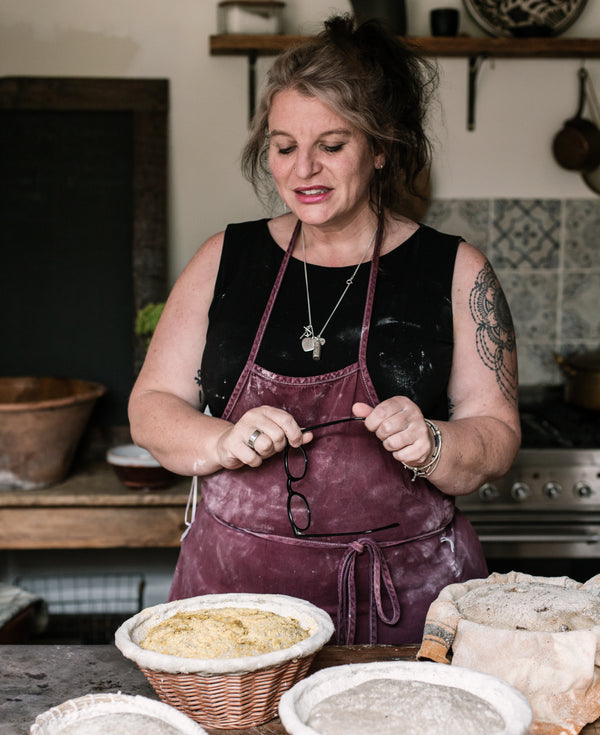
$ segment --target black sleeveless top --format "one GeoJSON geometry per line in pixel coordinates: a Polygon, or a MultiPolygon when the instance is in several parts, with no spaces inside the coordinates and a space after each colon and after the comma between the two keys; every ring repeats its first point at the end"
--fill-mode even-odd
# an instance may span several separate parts
{"type": "MultiPolygon", "coordinates": [[[[448,415],[447,387],[453,354],[453,330],[451,292],[456,251],[461,238],[440,233],[421,224],[419,229],[406,241],[380,258],[367,351],[368,368],[380,401],[395,395],[405,395],[417,403],[426,416],[444,420],[448,415]]],[[[266,219],[228,226],[209,316],[206,345],[200,371],[200,379],[212,416],[222,414],[246,362],[259,324],[284,254],[269,233],[266,219]]],[[[361,264],[353,283],[323,333],[325,340],[319,361],[313,360],[311,352],[305,353],[300,345],[304,325],[308,324],[306,291],[301,250],[298,243],[286,271],[256,362],[267,370],[283,375],[303,377],[335,371],[357,361],[361,327],[371,262],[361,264]]],[[[307,264],[313,325],[317,335],[331,312],[356,266],[334,268],[307,264]]]]}

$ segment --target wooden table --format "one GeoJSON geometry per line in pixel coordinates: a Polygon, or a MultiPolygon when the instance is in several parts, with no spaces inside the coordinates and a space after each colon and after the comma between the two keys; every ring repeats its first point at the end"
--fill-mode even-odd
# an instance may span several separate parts
{"type": "MultiPolygon", "coordinates": [[[[38,714],[69,699],[90,693],[119,692],[158,699],[150,685],[134,663],[124,658],[114,645],[90,646],[55,646],[7,645],[0,647],[0,735],[28,735],[30,726],[38,714]]],[[[309,673],[328,666],[351,663],[391,660],[414,660],[418,646],[327,646],[317,655],[309,673]]],[[[285,731],[277,718],[276,719],[261,726],[240,730],[205,729],[212,735],[284,735],[285,731]]],[[[600,721],[587,726],[581,731],[581,735],[600,735],[600,721]]]]}
{"type": "Polygon", "coordinates": [[[61,483],[39,490],[12,490],[0,489],[0,549],[9,550],[119,548],[178,547],[184,524],[184,516],[190,485],[189,478],[180,478],[172,487],[154,491],[132,490],[123,485],[107,462],[97,461],[74,473],[61,483]]]}

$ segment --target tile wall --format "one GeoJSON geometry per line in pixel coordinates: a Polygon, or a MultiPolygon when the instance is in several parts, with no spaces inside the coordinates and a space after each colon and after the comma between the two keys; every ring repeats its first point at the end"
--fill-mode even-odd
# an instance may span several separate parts
{"type": "Polygon", "coordinates": [[[563,381],[553,356],[555,352],[566,354],[575,350],[600,349],[600,198],[596,199],[473,199],[433,200],[423,221],[441,231],[460,235],[487,255],[503,287],[511,309],[516,330],[520,380],[521,385],[553,385],[563,381]]]}

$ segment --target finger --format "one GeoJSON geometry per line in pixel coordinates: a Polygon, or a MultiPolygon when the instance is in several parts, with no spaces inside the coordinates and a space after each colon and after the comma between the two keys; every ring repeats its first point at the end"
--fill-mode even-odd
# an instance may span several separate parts
{"type": "Polygon", "coordinates": [[[369,416],[372,412],[374,410],[373,407],[368,404],[360,402],[358,402],[352,405],[352,415],[355,416],[365,418],[369,416]]]}

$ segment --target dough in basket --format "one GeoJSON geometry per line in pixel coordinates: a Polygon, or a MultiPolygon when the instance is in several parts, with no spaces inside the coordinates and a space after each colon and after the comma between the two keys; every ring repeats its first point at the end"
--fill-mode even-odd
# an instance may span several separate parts
{"type": "Polygon", "coordinates": [[[502,583],[490,584],[472,589],[457,600],[457,606],[460,613],[465,619],[495,628],[544,632],[564,632],[578,630],[587,630],[600,623],[600,598],[579,588],[566,588],[538,581],[521,581],[510,584],[502,583]]]}
{"type": "Polygon", "coordinates": [[[203,659],[232,658],[258,655],[287,648],[309,636],[308,632],[295,620],[270,611],[251,608],[229,608],[225,607],[200,610],[180,611],[150,629],[140,644],[142,648],[174,656],[203,659]]]}
{"type": "Polygon", "coordinates": [[[415,680],[372,679],[318,702],[311,712],[307,724],[322,735],[363,735],[370,732],[380,735],[436,735],[443,731],[444,735],[492,735],[505,729],[504,719],[492,705],[470,692],[456,687],[415,680]]]}

